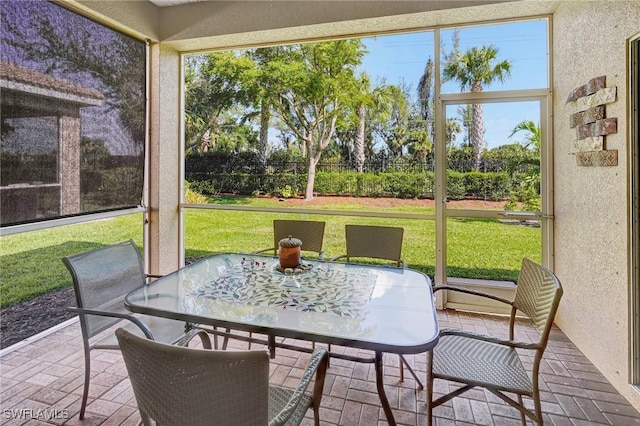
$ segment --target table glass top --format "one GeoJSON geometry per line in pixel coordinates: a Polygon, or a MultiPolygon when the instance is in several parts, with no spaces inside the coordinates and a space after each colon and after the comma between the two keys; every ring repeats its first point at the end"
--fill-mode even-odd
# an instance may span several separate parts
{"type": "Polygon", "coordinates": [[[316,261],[302,261],[306,268],[287,275],[276,268],[278,261],[275,257],[243,254],[223,254],[205,258],[129,294],[126,299],[127,307],[132,311],[212,325],[232,325],[240,329],[272,332],[278,336],[306,338],[313,340],[314,336],[323,336],[325,341],[335,338],[335,344],[347,340],[357,347],[372,349],[393,347],[399,352],[426,351],[435,341],[438,331],[430,279],[424,274],[406,269],[316,261]]]}
{"type": "Polygon", "coordinates": [[[304,269],[299,268],[294,272],[284,273],[276,269],[277,259],[262,259],[242,258],[238,264],[222,268],[219,275],[194,289],[189,295],[222,300],[229,302],[302,311],[329,312],[345,317],[362,318],[366,316],[366,312],[376,281],[376,271],[365,268],[337,268],[330,264],[312,264],[308,262],[303,262],[304,269]]]}

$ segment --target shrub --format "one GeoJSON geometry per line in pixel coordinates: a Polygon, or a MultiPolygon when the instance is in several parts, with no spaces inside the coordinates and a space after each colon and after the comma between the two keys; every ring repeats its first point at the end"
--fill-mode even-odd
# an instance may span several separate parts
{"type": "Polygon", "coordinates": [[[291,197],[295,197],[304,186],[303,179],[306,179],[306,175],[298,175],[291,173],[276,174],[278,175],[269,174],[260,176],[261,186],[260,190],[264,193],[279,196],[283,196],[287,198],[291,197]],[[287,192],[289,196],[282,194],[286,187],[290,188],[287,192]]]}
{"type": "Polygon", "coordinates": [[[460,200],[464,199],[467,192],[464,183],[464,173],[457,172],[449,170],[447,172],[447,198],[451,200],[460,200]]]}
{"type": "MultiPolygon", "coordinates": [[[[365,197],[374,197],[389,196],[397,198],[433,198],[435,173],[431,172],[358,173],[354,172],[318,172],[315,179],[314,192],[321,195],[347,195],[365,197]]],[[[267,194],[288,198],[298,196],[306,187],[307,174],[286,173],[272,174],[220,173],[192,173],[191,189],[206,195],[216,195],[222,193],[231,193],[240,195],[267,194]]],[[[447,198],[454,200],[461,200],[468,196],[498,200],[506,199],[511,191],[515,191],[522,198],[523,185],[527,178],[521,175],[519,180],[512,180],[506,172],[460,172],[449,170],[447,174],[447,198]],[[517,182],[519,187],[513,188],[517,182]]]]}
{"type": "Polygon", "coordinates": [[[503,208],[504,210],[509,211],[517,211],[518,209],[518,198],[515,192],[516,191],[512,191],[511,190],[510,195],[503,208]]]}
{"type": "Polygon", "coordinates": [[[206,204],[207,202],[207,197],[204,195],[194,191],[193,190],[189,188],[185,188],[185,191],[184,200],[186,203],[197,204],[206,204]]]}
{"type": "MultiPolygon", "coordinates": [[[[343,195],[355,195],[357,187],[357,173],[322,172],[317,172],[315,180],[314,191],[320,194],[343,195]]],[[[304,185],[306,186],[306,174],[305,177],[305,181],[304,185]]]]}
{"type": "Polygon", "coordinates": [[[102,184],[100,190],[102,198],[107,205],[111,205],[130,206],[140,204],[142,199],[143,180],[142,171],[134,167],[121,167],[107,170],[101,173],[101,180],[102,184]]]}
{"type": "Polygon", "coordinates": [[[294,188],[290,185],[285,185],[284,188],[275,188],[277,189],[273,192],[273,196],[274,195],[285,198],[292,198],[297,196],[298,194],[298,189],[294,188]]]}

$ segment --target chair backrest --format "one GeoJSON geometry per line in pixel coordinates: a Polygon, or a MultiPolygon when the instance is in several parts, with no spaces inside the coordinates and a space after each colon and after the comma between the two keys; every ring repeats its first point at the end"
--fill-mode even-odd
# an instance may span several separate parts
{"type": "Polygon", "coordinates": [[[268,425],[269,377],[269,356],[267,350],[235,351],[204,350],[164,344],[136,336],[120,327],[116,333],[141,416],[145,422],[152,420],[161,425],[268,425]]]}
{"type": "Polygon", "coordinates": [[[562,287],[558,279],[551,271],[530,259],[524,258],[522,263],[513,304],[515,308],[528,316],[540,333],[541,345],[545,345],[563,292],[562,287]]]}
{"type": "MultiPolygon", "coordinates": [[[[99,248],[94,250],[63,258],[63,262],[72,275],[77,304],[78,308],[92,309],[111,312],[126,312],[124,305],[124,298],[128,292],[145,284],[145,278],[142,258],[138,249],[133,240],[99,248]]],[[[91,337],[119,321],[121,319],[92,315],[79,315],[81,326],[87,338],[91,337]]]]}
{"type": "Polygon", "coordinates": [[[365,257],[395,261],[399,267],[402,263],[402,249],[404,228],[400,227],[374,226],[364,225],[345,225],[346,245],[346,253],[347,261],[354,257],[365,257]]]}
{"type": "Polygon", "coordinates": [[[324,232],[325,228],[325,222],[321,221],[289,220],[277,220],[273,220],[274,234],[274,248],[277,249],[280,240],[286,238],[290,235],[302,241],[301,251],[312,251],[318,253],[322,252],[324,232]]]}

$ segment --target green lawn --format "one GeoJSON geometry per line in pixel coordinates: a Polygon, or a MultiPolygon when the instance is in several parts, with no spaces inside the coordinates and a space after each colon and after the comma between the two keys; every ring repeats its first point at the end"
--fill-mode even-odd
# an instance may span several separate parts
{"type": "Polygon", "coordinates": [[[4,236],[0,237],[0,290],[1,302],[0,306],[4,307],[23,300],[28,300],[51,290],[71,285],[71,276],[62,262],[62,257],[75,254],[105,245],[115,243],[132,238],[140,248],[142,244],[142,214],[133,214],[87,223],[70,225],[4,236]]]}
{"type": "MultiPolygon", "coordinates": [[[[433,277],[435,261],[435,222],[430,220],[366,218],[314,215],[310,214],[286,214],[204,210],[190,210],[185,213],[186,235],[185,240],[186,256],[199,257],[214,253],[239,251],[246,252],[273,246],[272,221],[277,218],[283,219],[326,220],[324,251],[326,259],[345,253],[344,234],[344,225],[348,223],[404,227],[403,257],[410,268],[420,270],[433,277]]],[[[516,280],[522,258],[528,257],[540,261],[541,235],[539,228],[503,224],[495,220],[469,219],[450,219],[448,234],[448,276],[502,280],[516,280]]]]}
{"type": "MultiPolygon", "coordinates": [[[[327,221],[324,250],[327,259],[344,253],[344,224],[352,223],[405,227],[403,257],[409,266],[433,276],[435,260],[435,223],[429,220],[366,218],[304,214],[262,213],[191,209],[185,211],[185,245],[187,257],[199,257],[222,252],[247,252],[272,246],[272,219],[283,218],[327,221]]],[[[61,261],[62,257],[132,238],[138,246],[142,246],[142,218],[140,213],[88,223],[72,225],[0,237],[0,306],[4,307],[23,300],[28,300],[50,290],[70,285],[72,279],[61,261]]],[[[451,219],[448,225],[448,271],[450,276],[492,279],[516,280],[522,257],[540,258],[541,237],[540,228],[506,225],[493,220],[451,219]]],[[[248,198],[227,200],[228,203],[267,206],[279,206],[278,201],[248,198]]],[[[423,208],[404,206],[386,210],[421,213],[433,213],[423,208]]],[[[353,203],[325,207],[333,209],[356,209],[353,203]]],[[[378,212],[386,208],[375,208],[378,212]]]]}

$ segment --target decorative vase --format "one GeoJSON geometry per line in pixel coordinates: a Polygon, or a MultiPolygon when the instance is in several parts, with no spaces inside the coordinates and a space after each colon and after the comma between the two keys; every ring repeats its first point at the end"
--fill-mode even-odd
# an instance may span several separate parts
{"type": "Polygon", "coordinates": [[[302,241],[289,235],[287,238],[280,240],[278,245],[279,261],[281,268],[294,268],[300,265],[300,261],[302,241]]]}

